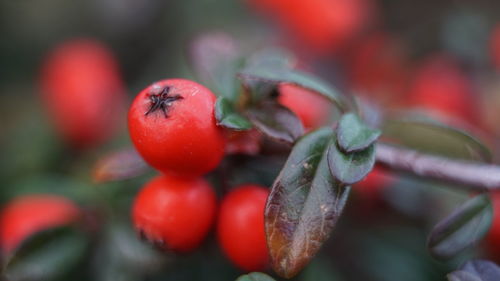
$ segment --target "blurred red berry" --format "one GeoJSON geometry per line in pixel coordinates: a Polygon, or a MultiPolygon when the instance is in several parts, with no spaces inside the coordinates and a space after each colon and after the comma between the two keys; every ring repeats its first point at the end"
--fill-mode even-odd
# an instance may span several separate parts
{"type": "Polygon", "coordinates": [[[99,144],[110,138],[118,125],[120,116],[124,107],[125,98],[123,82],[119,72],[119,68],[112,53],[103,44],[91,39],[78,39],[65,42],[57,47],[47,56],[41,72],[41,89],[43,93],[43,99],[48,111],[60,134],[73,146],[81,148],[91,147],[99,144]]]}
{"type": "Polygon", "coordinates": [[[16,198],[8,203],[3,209],[0,216],[0,246],[4,252],[8,253],[15,249],[21,242],[37,232],[71,223],[77,219],[80,214],[79,208],[70,200],[60,196],[46,195],[27,195],[16,198]]]}
{"type": "Polygon", "coordinates": [[[322,53],[333,53],[338,48],[357,35],[372,16],[373,10],[371,1],[365,0],[254,0],[249,2],[273,19],[277,21],[295,40],[317,52],[322,53]]]}
{"type": "Polygon", "coordinates": [[[189,252],[198,247],[205,237],[213,224],[216,214],[216,195],[211,185],[202,178],[194,179],[177,178],[161,175],[146,183],[135,199],[132,211],[133,222],[136,229],[149,241],[162,248],[179,252],[189,252]]]}
{"type": "Polygon", "coordinates": [[[264,227],[264,216],[265,204],[269,193],[268,189],[257,185],[250,184],[239,186],[226,195],[221,204],[217,230],[218,240],[224,252],[233,263],[240,268],[246,271],[256,271],[265,269],[268,264],[269,258],[264,227]]]}
{"type": "Polygon", "coordinates": [[[457,62],[450,58],[445,56],[433,56],[424,61],[420,68],[416,72],[410,86],[408,101],[410,105],[431,111],[438,117],[449,117],[466,122],[473,125],[478,119],[477,105],[472,92],[472,83],[459,66],[457,62]]]}
{"type": "Polygon", "coordinates": [[[169,79],[154,83],[139,93],[131,105],[128,116],[128,124],[130,136],[137,150],[150,165],[164,173],[185,176],[200,176],[214,169],[220,162],[224,154],[225,139],[222,130],[216,126],[214,114],[214,106],[216,98],[210,90],[203,86],[192,81],[181,79],[169,79]]]}
{"type": "Polygon", "coordinates": [[[370,35],[364,38],[353,48],[352,55],[349,60],[348,65],[349,73],[352,86],[356,92],[376,99],[380,103],[394,103],[405,91],[408,83],[409,73],[409,63],[405,53],[403,47],[398,40],[385,33],[379,32],[370,35]]]}
{"type": "Polygon", "coordinates": [[[317,93],[294,85],[285,83],[279,86],[279,95],[278,100],[281,104],[289,109],[298,116],[306,129],[312,129],[327,124],[331,111],[331,103],[324,97],[317,93]]]}
{"type": "Polygon", "coordinates": [[[363,196],[369,199],[374,199],[378,197],[383,190],[391,184],[393,180],[388,174],[378,167],[374,167],[372,171],[362,180],[353,186],[354,190],[363,196]]]}

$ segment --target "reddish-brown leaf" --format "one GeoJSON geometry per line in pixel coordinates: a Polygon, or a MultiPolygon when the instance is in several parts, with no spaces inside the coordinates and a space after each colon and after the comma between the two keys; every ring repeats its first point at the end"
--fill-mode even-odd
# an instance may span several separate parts
{"type": "Polygon", "coordinates": [[[273,185],[266,205],[265,218],[266,235],[273,268],[280,276],[287,278],[293,277],[311,260],[329,236],[346,203],[350,188],[341,186],[331,175],[328,167],[326,147],[332,142],[333,133],[331,129],[323,129],[313,132],[299,139],[280,174],[273,185]]]}
{"type": "Polygon", "coordinates": [[[149,170],[148,166],[136,151],[132,148],[127,148],[122,150],[116,151],[104,156],[95,165],[93,169],[92,174],[94,181],[99,183],[113,181],[123,180],[135,177],[143,174],[149,170]]]}

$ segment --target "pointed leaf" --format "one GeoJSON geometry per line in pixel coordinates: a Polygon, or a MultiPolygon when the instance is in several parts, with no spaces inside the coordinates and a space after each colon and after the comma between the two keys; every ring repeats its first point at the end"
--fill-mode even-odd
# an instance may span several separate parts
{"type": "Polygon", "coordinates": [[[5,270],[5,274],[9,280],[52,280],[62,277],[77,265],[85,255],[87,244],[85,237],[71,228],[64,227],[49,230],[38,233],[28,239],[16,250],[14,254],[9,260],[5,270]]]}
{"type": "Polygon", "coordinates": [[[236,281],[274,281],[276,280],[272,278],[266,274],[259,272],[253,272],[248,274],[240,276],[236,281]]]}
{"type": "Polygon", "coordinates": [[[375,163],[375,145],[373,144],[369,146],[365,149],[360,151],[349,153],[345,153],[341,151],[336,143],[332,143],[328,148],[328,163],[330,171],[335,178],[346,185],[351,185],[361,180],[372,170],[375,163]]]}
{"type": "Polygon", "coordinates": [[[93,180],[100,183],[104,182],[124,180],[136,177],[146,173],[149,169],[149,167],[138,153],[132,148],[127,148],[113,152],[103,157],[97,162],[93,168],[93,180]]]}
{"type": "Polygon", "coordinates": [[[337,105],[341,110],[345,110],[347,106],[345,99],[339,92],[327,83],[309,74],[287,68],[282,65],[276,64],[258,64],[256,65],[249,65],[242,70],[238,75],[244,84],[248,80],[255,80],[266,81],[269,83],[285,83],[283,82],[291,83],[296,85],[320,93],[337,105]]]}
{"type": "Polygon", "coordinates": [[[349,187],[341,187],[330,174],[326,158],[326,148],[333,140],[333,134],[331,129],[326,128],[315,131],[304,136],[297,142],[283,168],[273,185],[266,205],[265,218],[265,226],[267,238],[273,269],[282,277],[289,278],[297,274],[314,256],[329,236],[344,208],[350,189],[349,187]]]}
{"type": "Polygon", "coordinates": [[[437,155],[459,159],[481,161],[490,162],[492,158],[491,154],[488,148],[478,140],[465,132],[431,120],[418,117],[409,117],[395,120],[387,120],[383,127],[383,136],[393,142],[420,151],[437,155]]]}
{"type": "Polygon", "coordinates": [[[268,136],[279,141],[290,143],[294,143],[296,139],[303,135],[304,131],[302,123],[294,113],[285,107],[275,101],[266,101],[248,109],[246,113],[248,117],[256,128],[268,136]]]}
{"type": "Polygon", "coordinates": [[[234,106],[227,98],[223,97],[219,97],[216,102],[215,107],[215,115],[218,125],[231,129],[236,130],[249,130],[252,126],[251,122],[245,117],[240,114],[235,110],[234,106]]]}
{"type": "Polygon", "coordinates": [[[488,195],[483,194],[475,197],[468,200],[451,214],[435,226],[431,232],[428,241],[428,247],[432,255],[438,259],[448,259],[453,257],[477,242],[485,235],[491,225],[492,217],[492,206],[488,195]]]}
{"type": "Polygon", "coordinates": [[[339,122],[337,130],[337,135],[339,147],[345,152],[350,152],[362,150],[366,148],[375,142],[381,133],[379,130],[369,128],[360,118],[357,114],[353,113],[349,113],[343,115],[339,122]]]}
{"type": "Polygon", "coordinates": [[[189,45],[189,55],[190,63],[193,67],[196,74],[207,86],[213,90],[216,95],[223,96],[232,101],[237,100],[240,90],[240,84],[236,76],[237,71],[241,68],[243,61],[240,57],[238,47],[232,37],[225,33],[221,32],[211,32],[196,37],[189,45]]]}
{"type": "Polygon", "coordinates": [[[496,264],[490,261],[484,260],[472,260],[467,262],[458,270],[453,272],[448,275],[448,280],[451,281],[495,281],[500,280],[500,267],[496,264]]]}

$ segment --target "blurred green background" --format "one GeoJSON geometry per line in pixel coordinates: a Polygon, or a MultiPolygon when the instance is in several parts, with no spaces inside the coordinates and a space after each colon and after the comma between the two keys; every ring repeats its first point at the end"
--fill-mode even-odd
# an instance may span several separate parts
{"type": "MultiPolygon", "coordinates": [[[[199,250],[192,254],[179,256],[168,253],[160,253],[138,239],[129,222],[130,204],[141,185],[154,175],[152,171],[135,179],[105,184],[94,184],[91,175],[93,164],[106,153],[129,145],[124,115],[117,135],[104,145],[84,151],[77,151],[67,146],[57,135],[41,104],[39,85],[40,67],[47,53],[58,44],[72,38],[94,38],[109,46],[117,58],[130,101],[144,87],[157,80],[176,77],[195,79],[188,63],[186,46],[193,37],[207,31],[220,30],[234,36],[243,48],[249,49],[271,45],[290,47],[309,71],[333,83],[346,93],[352,92],[348,66],[352,52],[367,33],[383,31],[401,42],[409,73],[427,57],[435,53],[443,53],[454,56],[474,86],[474,98],[479,105],[481,125],[475,124],[487,135],[493,151],[497,150],[499,129],[494,126],[500,111],[496,105],[500,104],[499,75],[490,58],[490,36],[495,24],[500,23],[500,2],[492,0],[393,1],[387,0],[373,0],[375,19],[367,22],[344,50],[329,54],[315,55],[306,44],[287,44],[295,39],[290,31],[285,32],[273,17],[259,12],[246,2],[230,0],[197,0],[173,1],[151,0],[89,0],[85,1],[41,0],[0,0],[0,203],[5,204],[20,194],[41,193],[57,193],[73,199],[88,212],[87,225],[95,227],[74,233],[55,233],[41,239],[51,240],[45,243],[34,243],[39,254],[19,261],[10,280],[234,280],[242,273],[223,256],[212,233],[199,250]]],[[[441,263],[433,260],[425,250],[426,236],[433,225],[467,197],[466,193],[436,184],[405,177],[394,177],[384,182],[384,189],[373,193],[355,190],[346,212],[330,239],[307,269],[293,280],[316,281],[328,280],[419,281],[446,280],[444,276],[471,255],[486,256],[481,247],[449,263],[441,263]]],[[[286,158],[284,154],[255,156],[237,155],[226,157],[224,164],[233,170],[227,181],[232,185],[251,181],[270,186],[286,158]]],[[[403,92],[390,95],[372,95],[371,99],[380,100],[390,109],[400,106],[400,101],[405,99],[403,92]]],[[[217,176],[209,175],[210,180],[220,187],[217,176]]]]}

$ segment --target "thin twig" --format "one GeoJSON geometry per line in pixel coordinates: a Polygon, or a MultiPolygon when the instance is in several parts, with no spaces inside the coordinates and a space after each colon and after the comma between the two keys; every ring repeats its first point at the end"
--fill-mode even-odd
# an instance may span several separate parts
{"type": "Polygon", "coordinates": [[[402,148],[379,142],[376,147],[376,159],[379,164],[392,170],[405,172],[422,177],[457,184],[464,188],[483,191],[500,189],[500,166],[496,165],[454,159],[431,155],[418,152],[413,150],[402,148]]]}

